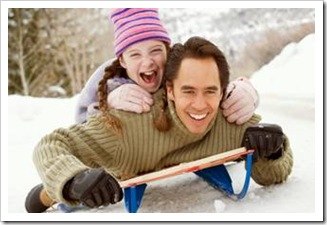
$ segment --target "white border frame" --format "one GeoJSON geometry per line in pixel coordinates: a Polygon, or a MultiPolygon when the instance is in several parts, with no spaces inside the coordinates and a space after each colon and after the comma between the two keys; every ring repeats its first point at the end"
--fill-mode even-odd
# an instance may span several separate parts
{"type": "Polygon", "coordinates": [[[231,8],[258,8],[315,8],[315,17],[316,25],[315,29],[316,45],[316,63],[315,86],[316,93],[315,100],[315,132],[316,136],[315,145],[315,167],[316,194],[315,203],[315,213],[294,213],[288,214],[262,213],[240,214],[236,213],[220,214],[211,213],[198,215],[197,213],[191,214],[180,213],[176,214],[112,214],[108,215],[104,213],[86,214],[79,213],[75,214],[39,214],[17,213],[8,213],[8,176],[7,172],[8,166],[8,157],[7,153],[8,147],[8,112],[7,108],[8,104],[8,75],[8,8],[75,8],[76,4],[80,8],[106,8],[127,7],[146,7],[171,8],[172,2],[168,1],[78,1],[1,1],[1,105],[1,177],[1,220],[4,221],[253,221],[257,220],[268,221],[323,221],[323,146],[323,66],[323,1],[221,1],[217,2],[213,1],[197,1],[193,2],[179,1],[173,1],[174,8],[206,8],[210,7],[231,8]]]}

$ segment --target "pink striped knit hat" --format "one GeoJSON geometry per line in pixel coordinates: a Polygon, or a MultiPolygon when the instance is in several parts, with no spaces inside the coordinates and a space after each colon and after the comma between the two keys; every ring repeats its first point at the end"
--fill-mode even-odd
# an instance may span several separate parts
{"type": "Polygon", "coordinates": [[[110,17],[114,25],[114,31],[115,37],[114,46],[115,54],[118,58],[129,46],[142,41],[151,39],[160,40],[165,42],[170,43],[171,41],[166,30],[163,26],[159,18],[158,9],[154,8],[118,8],[111,11],[110,17]]]}

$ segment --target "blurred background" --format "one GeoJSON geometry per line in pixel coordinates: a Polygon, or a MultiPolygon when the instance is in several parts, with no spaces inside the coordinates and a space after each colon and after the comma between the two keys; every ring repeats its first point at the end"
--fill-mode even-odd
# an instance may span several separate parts
{"type": "MultiPolygon", "coordinates": [[[[8,92],[10,96],[14,94],[39,97],[70,97],[79,93],[92,73],[104,62],[113,57],[113,30],[112,23],[108,19],[109,9],[71,9],[37,8],[11,8],[8,14],[8,92]]],[[[293,42],[297,43],[309,34],[315,32],[315,8],[310,8],[244,9],[203,8],[197,9],[189,8],[185,9],[179,8],[163,8],[158,11],[174,43],[183,42],[193,35],[205,37],[217,44],[225,53],[230,64],[232,80],[240,75],[250,77],[253,73],[272,60],[288,44],[293,42]]]]}

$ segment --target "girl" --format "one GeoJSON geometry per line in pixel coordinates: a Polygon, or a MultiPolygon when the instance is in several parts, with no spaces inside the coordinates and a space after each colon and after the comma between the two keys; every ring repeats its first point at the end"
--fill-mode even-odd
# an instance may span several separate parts
{"type": "MultiPolygon", "coordinates": [[[[167,54],[169,47],[171,41],[166,30],[160,21],[157,9],[144,9],[140,8],[128,9],[114,9],[110,17],[114,25],[115,37],[115,50],[116,60],[110,60],[102,65],[97,70],[91,77],[82,91],[78,101],[77,108],[75,116],[76,122],[81,123],[86,121],[89,116],[98,113],[99,107],[97,92],[97,86],[100,80],[103,76],[104,67],[107,79],[108,77],[107,86],[108,97],[106,93],[102,96],[107,98],[110,108],[120,109],[137,113],[148,112],[153,103],[152,94],[156,92],[161,84],[163,69],[166,62],[167,54]]],[[[221,105],[224,114],[229,122],[239,124],[246,122],[253,114],[258,104],[258,96],[256,91],[251,84],[246,78],[240,78],[230,83],[227,88],[228,98],[224,99],[221,105]]]]}

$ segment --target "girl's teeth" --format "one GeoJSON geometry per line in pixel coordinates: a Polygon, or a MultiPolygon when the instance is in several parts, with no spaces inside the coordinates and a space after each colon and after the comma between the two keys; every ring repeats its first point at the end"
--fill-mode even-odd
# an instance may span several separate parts
{"type": "Polygon", "coordinates": [[[199,115],[195,114],[190,114],[190,115],[193,119],[200,120],[206,117],[208,115],[206,114],[199,115]]]}
{"type": "Polygon", "coordinates": [[[140,75],[144,82],[148,83],[152,83],[155,82],[156,78],[156,73],[155,71],[152,71],[148,72],[142,72],[140,75]]]}
{"type": "Polygon", "coordinates": [[[153,70],[152,72],[144,72],[145,75],[151,76],[153,74],[153,70]]]}

